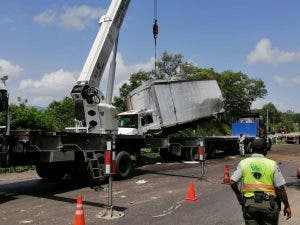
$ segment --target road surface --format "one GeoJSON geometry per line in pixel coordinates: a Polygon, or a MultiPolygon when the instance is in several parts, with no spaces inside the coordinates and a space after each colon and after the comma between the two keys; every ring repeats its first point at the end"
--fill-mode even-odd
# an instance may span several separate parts
{"type": "MultiPolygon", "coordinates": [[[[156,224],[171,225],[175,224],[184,225],[192,224],[223,225],[239,225],[244,224],[242,219],[240,206],[237,202],[233,193],[228,185],[222,184],[225,165],[229,165],[231,175],[240,160],[239,156],[224,156],[217,159],[206,161],[206,173],[204,179],[200,179],[200,164],[189,164],[176,162],[172,163],[161,163],[144,165],[136,169],[135,176],[131,179],[113,182],[113,202],[116,209],[125,213],[124,217],[112,220],[98,219],[96,215],[107,203],[107,185],[103,185],[103,189],[97,192],[88,187],[72,184],[69,180],[59,184],[46,182],[38,178],[34,171],[0,175],[0,224],[7,225],[27,224],[42,225],[52,225],[73,224],[73,219],[75,212],[76,197],[82,194],[84,202],[85,225],[100,224],[137,224],[141,225],[156,224]],[[188,191],[190,182],[193,182],[198,199],[194,201],[184,201],[188,191]]],[[[293,218],[286,222],[281,215],[281,224],[292,225],[300,224],[300,181],[296,177],[296,170],[300,163],[300,145],[284,145],[275,145],[268,156],[278,162],[287,182],[287,189],[293,213],[293,218]]]]}

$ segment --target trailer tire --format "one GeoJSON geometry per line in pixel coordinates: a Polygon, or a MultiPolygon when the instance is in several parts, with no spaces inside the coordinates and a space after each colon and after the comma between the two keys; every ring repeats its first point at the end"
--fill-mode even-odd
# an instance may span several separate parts
{"type": "Polygon", "coordinates": [[[125,179],[131,176],[133,168],[132,161],[130,156],[127,152],[123,151],[122,151],[117,154],[116,159],[117,174],[118,178],[123,179],[125,179]]]}
{"type": "Polygon", "coordinates": [[[245,147],[246,147],[246,151],[244,151],[250,154],[252,154],[252,150],[251,143],[250,141],[245,147]]]}
{"type": "Polygon", "coordinates": [[[36,171],[39,176],[43,179],[51,181],[58,181],[62,179],[65,176],[66,172],[63,168],[58,167],[50,165],[36,165],[36,171]]]}
{"type": "Polygon", "coordinates": [[[161,149],[160,149],[159,153],[161,158],[163,159],[161,160],[168,161],[172,160],[172,155],[169,151],[168,148],[163,148],[161,149]]]}
{"type": "Polygon", "coordinates": [[[199,160],[199,154],[198,147],[192,147],[188,149],[187,150],[187,159],[190,161],[195,161],[199,160]]]}
{"type": "Polygon", "coordinates": [[[214,158],[215,158],[216,154],[216,148],[214,144],[209,144],[207,147],[208,151],[207,154],[207,158],[211,159],[214,158]]]}

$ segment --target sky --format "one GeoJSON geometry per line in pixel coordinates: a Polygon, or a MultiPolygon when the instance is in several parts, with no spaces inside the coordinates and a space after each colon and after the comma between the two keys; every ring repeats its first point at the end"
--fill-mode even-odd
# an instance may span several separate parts
{"type": "MultiPolygon", "coordinates": [[[[260,108],[265,104],[271,102],[281,111],[291,110],[295,112],[300,112],[300,25],[300,1],[296,0],[281,1],[277,0],[229,0],[225,1],[215,0],[157,0],[157,8],[159,32],[157,43],[157,54],[159,58],[164,51],[173,54],[182,54],[185,61],[191,62],[200,67],[213,68],[218,72],[229,70],[246,73],[249,77],[263,80],[268,92],[267,96],[254,102],[252,108],[260,108]]],[[[60,100],[69,95],[78,77],[99,29],[99,18],[106,13],[111,0],[14,0],[6,1],[2,0],[0,10],[0,76],[8,75],[7,87],[10,92],[10,102],[16,102],[18,97],[28,100],[28,105],[45,107],[54,100],[60,100]]],[[[118,94],[119,87],[126,82],[131,74],[140,70],[149,71],[154,68],[154,43],[152,35],[152,28],[154,16],[154,0],[132,0],[120,31],[117,59],[115,94],[118,94]]],[[[100,89],[105,93],[106,87],[107,69],[100,84],[100,89]]]]}

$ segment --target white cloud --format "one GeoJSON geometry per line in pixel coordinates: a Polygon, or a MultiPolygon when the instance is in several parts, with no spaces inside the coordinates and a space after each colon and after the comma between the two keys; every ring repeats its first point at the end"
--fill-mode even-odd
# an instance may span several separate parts
{"type": "Polygon", "coordinates": [[[300,87],[300,75],[295,77],[291,79],[287,79],[277,75],[273,77],[275,78],[274,79],[277,85],[281,87],[300,87]]]}
{"type": "Polygon", "coordinates": [[[79,5],[81,6],[76,6],[65,8],[64,12],[62,13],[55,12],[54,10],[50,9],[48,9],[33,17],[34,21],[35,21],[40,24],[55,24],[63,28],[67,29],[71,29],[82,30],[86,28],[88,26],[94,21],[98,18],[105,13],[105,10],[100,8],[93,8],[89,6],[85,5],[79,5]]]}
{"type": "Polygon", "coordinates": [[[253,50],[248,54],[247,58],[247,62],[248,64],[259,63],[265,63],[275,65],[277,64],[290,62],[295,61],[299,61],[300,59],[300,51],[294,52],[289,52],[281,50],[277,48],[272,47],[271,41],[267,38],[262,38],[257,44],[254,50],[253,50]]]}
{"type": "Polygon", "coordinates": [[[0,23],[5,24],[10,24],[14,22],[12,18],[8,16],[2,16],[0,22],[0,23]]]}
{"type": "MultiPolygon", "coordinates": [[[[121,53],[117,53],[117,59],[116,57],[117,62],[116,71],[116,75],[114,89],[114,96],[119,95],[119,89],[123,84],[129,80],[131,74],[138,72],[142,70],[147,72],[153,70],[154,68],[154,61],[155,61],[154,57],[152,57],[146,62],[135,64],[129,65],[124,62],[123,58],[121,53]]],[[[107,80],[109,67],[109,63],[108,64],[104,72],[104,74],[103,79],[107,80]]],[[[101,88],[102,90],[106,90],[106,81],[105,81],[101,83],[101,88]]],[[[109,62],[111,61],[111,57],[108,61],[109,62]]]]}
{"type": "Polygon", "coordinates": [[[65,28],[73,28],[78,30],[82,30],[87,27],[90,23],[104,14],[105,10],[104,10],[100,8],[94,8],[84,5],[79,5],[81,6],[77,6],[71,7],[66,9],[64,14],[60,17],[60,20],[59,25],[65,28]]]}
{"type": "Polygon", "coordinates": [[[18,76],[22,73],[23,69],[23,68],[18,65],[15,65],[8,61],[0,58],[0,76],[4,75],[8,75],[10,77],[14,77],[18,76]]]}
{"type": "MultiPolygon", "coordinates": [[[[70,93],[73,87],[76,82],[78,74],[73,72],[62,70],[64,69],[60,69],[54,72],[44,74],[41,79],[36,80],[30,79],[22,80],[19,85],[17,89],[10,93],[12,102],[17,102],[17,98],[19,95],[23,99],[28,99],[29,105],[45,107],[49,105],[52,101],[56,100],[60,100],[66,96],[70,97],[70,93]]],[[[125,63],[120,53],[118,53],[117,58],[116,79],[114,87],[114,96],[119,94],[119,88],[126,82],[127,82],[131,74],[137,72],[141,70],[145,71],[149,71],[153,69],[154,65],[154,58],[150,58],[148,62],[130,65],[125,63]]],[[[107,82],[109,63],[104,73],[103,79],[100,86],[100,90],[105,94],[107,82]]]]}
{"type": "Polygon", "coordinates": [[[29,105],[40,106],[46,106],[54,100],[60,100],[66,96],[70,96],[70,92],[72,88],[76,81],[76,73],[62,70],[64,69],[60,69],[54,72],[44,74],[42,78],[38,80],[29,79],[21,81],[18,88],[12,93],[13,97],[13,102],[19,96],[25,99],[26,97],[29,101],[29,105]]]}
{"type": "Polygon", "coordinates": [[[56,18],[56,12],[50,9],[49,9],[35,16],[34,17],[34,21],[35,21],[40,24],[49,24],[54,22],[56,18]]]}

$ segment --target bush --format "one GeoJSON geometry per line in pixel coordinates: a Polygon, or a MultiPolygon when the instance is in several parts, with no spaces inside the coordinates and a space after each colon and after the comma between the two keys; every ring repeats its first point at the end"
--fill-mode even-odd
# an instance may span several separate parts
{"type": "Polygon", "coordinates": [[[17,167],[1,168],[0,169],[0,174],[9,173],[19,173],[31,170],[34,170],[35,168],[35,166],[17,166],[17,167]]]}

